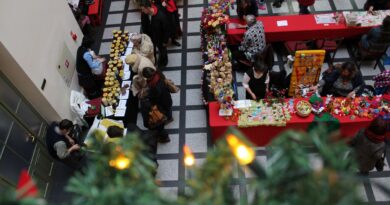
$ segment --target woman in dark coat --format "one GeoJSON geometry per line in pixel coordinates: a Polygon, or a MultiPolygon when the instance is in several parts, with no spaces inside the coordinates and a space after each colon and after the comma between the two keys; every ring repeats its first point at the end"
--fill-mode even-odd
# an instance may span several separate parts
{"type": "Polygon", "coordinates": [[[257,17],[258,15],[258,8],[256,0],[237,0],[237,15],[238,15],[240,19],[244,19],[246,15],[253,15],[257,17]]]}
{"type": "Polygon", "coordinates": [[[356,67],[354,63],[350,62],[345,62],[340,66],[336,64],[336,69],[331,69],[325,72],[323,78],[318,85],[314,87],[314,90],[318,88],[318,92],[323,96],[330,94],[334,96],[340,97],[351,97],[355,95],[360,96],[363,91],[365,84],[361,73],[356,67]]]}
{"type": "Polygon", "coordinates": [[[151,68],[147,67],[143,70],[142,74],[147,80],[147,84],[148,92],[147,96],[142,99],[141,104],[141,112],[143,116],[144,121],[144,125],[151,130],[155,130],[159,134],[157,134],[159,142],[166,143],[170,141],[168,134],[164,128],[165,124],[173,120],[172,115],[172,98],[168,88],[165,82],[165,77],[157,71],[151,68]],[[165,123],[157,126],[152,127],[150,124],[150,112],[153,106],[157,106],[158,110],[165,115],[167,119],[165,123]]]}
{"type": "Polygon", "coordinates": [[[362,129],[358,132],[356,136],[351,140],[351,145],[354,149],[356,158],[358,163],[358,167],[361,174],[367,175],[369,171],[373,169],[378,161],[383,157],[385,149],[385,136],[387,132],[388,127],[388,123],[381,117],[377,117],[369,124],[368,128],[362,129]]]}

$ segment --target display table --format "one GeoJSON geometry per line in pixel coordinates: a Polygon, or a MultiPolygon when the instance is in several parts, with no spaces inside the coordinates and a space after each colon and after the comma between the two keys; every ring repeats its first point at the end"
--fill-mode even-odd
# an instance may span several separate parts
{"type": "MultiPolygon", "coordinates": [[[[373,27],[348,27],[345,23],[345,21],[339,23],[321,24],[317,24],[315,18],[315,14],[311,14],[307,15],[297,15],[275,16],[265,16],[257,17],[257,21],[263,21],[265,32],[267,42],[286,41],[297,41],[330,38],[346,38],[355,37],[366,33],[373,27]],[[287,26],[278,26],[276,22],[286,20],[287,20],[287,26]]],[[[229,25],[240,24],[246,24],[238,19],[230,19],[230,21],[227,27],[227,41],[229,45],[238,45],[242,40],[243,35],[246,29],[238,28],[233,28],[229,25]]]]}
{"type": "MultiPolygon", "coordinates": [[[[303,131],[307,129],[309,125],[314,119],[315,115],[311,114],[308,118],[302,118],[296,115],[292,115],[290,119],[285,127],[269,126],[260,126],[244,128],[239,128],[247,137],[251,142],[258,146],[265,146],[275,137],[282,132],[288,130],[288,129],[301,130],[303,131]]],[[[209,102],[209,122],[212,138],[214,142],[221,137],[223,137],[224,132],[226,131],[229,126],[237,126],[237,122],[230,121],[218,115],[219,107],[218,102],[209,102]]],[[[362,128],[367,127],[372,119],[364,118],[357,118],[352,121],[348,115],[343,117],[336,117],[340,122],[341,133],[343,137],[351,137],[355,135],[358,130],[362,128]]]]}

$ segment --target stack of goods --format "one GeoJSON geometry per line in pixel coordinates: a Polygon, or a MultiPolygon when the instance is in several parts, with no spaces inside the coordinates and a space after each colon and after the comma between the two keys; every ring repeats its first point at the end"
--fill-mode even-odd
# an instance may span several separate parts
{"type": "Polygon", "coordinates": [[[290,119],[290,115],[288,109],[286,109],[286,105],[283,103],[278,103],[268,104],[261,100],[259,102],[251,101],[252,102],[250,107],[240,109],[240,114],[238,122],[238,127],[249,127],[262,125],[269,126],[286,126],[287,121],[290,119]]]}
{"type": "Polygon", "coordinates": [[[368,97],[357,97],[353,99],[349,98],[336,98],[327,100],[326,110],[332,114],[336,116],[350,116],[351,119],[355,119],[356,117],[363,118],[368,118],[372,119],[379,115],[386,115],[390,113],[389,103],[381,98],[381,96],[377,96],[371,99],[368,97]]]}
{"type": "MultiPolygon", "coordinates": [[[[221,98],[221,95],[227,95],[223,98],[227,98],[233,92],[232,87],[233,76],[232,73],[232,65],[229,58],[229,52],[226,47],[226,38],[225,27],[229,20],[229,18],[226,12],[230,5],[230,0],[214,0],[210,2],[210,7],[203,11],[201,21],[201,48],[204,55],[204,64],[202,86],[203,98],[205,104],[210,101],[221,98]]],[[[231,107],[229,105],[221,107],[231,107]]]]}
{"type": "Polygon", "coordinates": [[[103,91],[103,96],[102,101],[105,106],[113,105],[117,105],[119,97],[121,93],[120,83],[118,79],[123,76],[123,67],[124,63],[120,57],[123,55],[126,49],[129,42],[129,34],[127,31],[123,32],[119,30],[114,30],[113,33],[114,37],[111,45],[110,54],[110,58],[108,62],[108,67],[106,73],[103,91]]]}
{"type": "Polygon", "coordinates": [[[343,15],[345,19],[348,26],[354,26],[369,27],[381,25],[383,20],[386,16],[390,15],[390,10],[380,10],[376,11],[373,11],[373,14],[369,13],[366,11],[343,11],[343,15]]]}

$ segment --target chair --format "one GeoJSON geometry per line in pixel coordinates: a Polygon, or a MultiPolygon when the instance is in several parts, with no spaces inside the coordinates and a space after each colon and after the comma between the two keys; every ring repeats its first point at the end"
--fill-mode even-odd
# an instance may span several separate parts
{"type": "Polygon", "coordinates": [[[284,45],[289,53],[294,56],[295,52],[295,51],[300,50],[309,50],[310,48],[311,47],[307,45],[313,41],[311,40],[307,40],[309,41],[288,41],[284,42],[284,45]]]}
{"type": "Polygon", "coordinates": [[[337,51],[343,40],[343,38],[339,38],[341,39],[324,39],[316,40],[316,47],[317,49],[321,49],[326,51],[326,55],[328,55],[329,53],[330,60],[329,64],[332,65],[337,51]],[[333,53],[332,57],[331,55],[330,57],[330,53],[333,53]]]}
{"type": "Polygon", "coordinates": [[[359,41],[358,47],[354,53],[355,53],[355,56],[357,56],[356,64],[359,69],[360,69],[361,65],[363,60],[375,60],[375,64],[373,69],[375,70],[380,61],[380,60],[382,57],[386,52],[389,46],[383,47],[383,50],[375,50],[366,49],[362,47],[360,42],[359,41]]]}

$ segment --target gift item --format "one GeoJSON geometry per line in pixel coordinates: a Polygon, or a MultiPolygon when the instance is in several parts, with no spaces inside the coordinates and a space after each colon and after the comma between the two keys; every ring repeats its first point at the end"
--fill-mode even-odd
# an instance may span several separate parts
{"type": "Polygon", "coordinates": [[[309,100],[310,103],[312,107],[312,111],[313,113],[318,115],[319,114],[325,110],[324,103],[322,98],[316,95],[312,95],[309,100]]]}
{"type": "Polygon", "coordinates": [[[239,109],[241,113],[238,120],[238,127],[247,127],[264,125],[267,126],[286,126],[287,121],[285,113],[289,111],[284,109],[284,105],[281,103],[275,103],[271,105],[273,106],[268,106],[267,103],[262,100],[258,102],[252,100],[251,107],[239,109]]]}
{"type": "Polygon", "coordinates": [[[120,83],[118,78],[124,76],[123,67],[124,63],[121,57],[127,47],[128,43],[129,43],[128,32],[124,32],[120,30],[113,30],[113,40],[111,44],[110,55],[109,53],[110,58],[107,64],[108,66],[106,72],[104,85],[103,90],[103,96],[102,101],[105,106],[115,105],[116,106],[119,101],[119,97],[121,96],[121,90],[120,83]]]}
{"type": "Polygon", "coordinates": [[[383,20],[386,16],[390,15],[390,10],[378,10],[372,12],[374,13],[370,13],[366,11],[343,11],[343,15],[345,19],[348,26],[354,26],[369,27],[378,26],[382,24],[383,20]]]}
{"type": "Polygon", "coordinates": [[[302,101],[298,101],[296,105],[296,114],[301,117],[307,117],[311,114],[312,108],[311,104],[308,101],[304,100],[300,100],[302,101]]]}
{"type": "Polygon", "coordinates": [[[318,83],[321,70],[322,66],[325,56],[325,50],[300,50],[296,52],[295,51],[295,55],[289,91],[289,96],[300,97],[307,97],[311,96],[309,88],[314,85],[318,83]]]}

